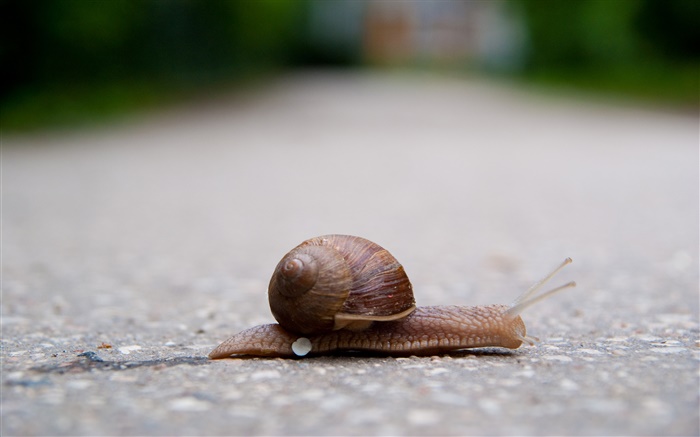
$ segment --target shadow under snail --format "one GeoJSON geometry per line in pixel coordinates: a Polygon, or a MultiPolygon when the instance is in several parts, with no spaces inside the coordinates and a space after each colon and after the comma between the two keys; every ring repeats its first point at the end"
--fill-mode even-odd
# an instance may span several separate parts
{"type": "Polygon", "coordinates": [[[536,296],[537,290],[571,261],[570,257],[515,300],[511,305],[461,306],[434,306],[416,307],[411,284],[401,264],[384,248],[364,238],[344,235],[327,235],[306,240],[286,254],[276,267],[269,285],[268,296],[272,313],[279,324],[260,325],[243,331],[224,341],[209,354],[210,359],[226,358],[235,355],[286,357],[329,354],[338,351],[363,351],[389,355],[429,355],[462,349],[484,347],[518,348],[525,342],[533,345],[536,338],[527,336],[525,326],[519,314],[526,308],[557,292],[576,285],[571,282],[536,296]]]}

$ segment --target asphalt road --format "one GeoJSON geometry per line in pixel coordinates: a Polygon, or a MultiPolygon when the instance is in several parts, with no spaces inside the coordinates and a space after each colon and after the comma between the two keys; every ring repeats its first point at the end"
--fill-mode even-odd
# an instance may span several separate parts
{"type": "Polygon", "coordinates": [[[534,93],[479,82],[419,76],[337,73],[298,74],[255,90],[89,130],[2,138],[2,435],[338,435],[391,434],[486,435],[699,435],[700,345],[698,317],[698,115],[534,93]],[[539,343],[513,351],[490,349],[426,357],[337,356],[301,359],[204,359],[212,348],[234,332],[271,321],[265,291],[272,269],[285,252],[307,238],[328,233],[357,234],[387,247],[403,264],[413,284],[418,305],[508,303],[567,256],[575,260],[551,284],[576,280],[579,286],[529,308],[522,318],[539,343]]]}

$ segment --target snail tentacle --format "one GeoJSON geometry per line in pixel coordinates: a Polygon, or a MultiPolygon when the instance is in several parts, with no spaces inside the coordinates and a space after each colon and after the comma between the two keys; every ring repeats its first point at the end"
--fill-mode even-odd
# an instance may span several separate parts
{"type": "Polygon", "coordinates": [[[526,291],[515,299],[506,313],[512,316],[516,316],[522,313],[527,308],[551,296],[556,293],[571,287],[575,287],[576,283],[573,281],[543,293],[537,297],[532,297],[540,288],[566,266],[573,262],[571,258],[567,258],[550,273],[534,284],[526,291]]]}

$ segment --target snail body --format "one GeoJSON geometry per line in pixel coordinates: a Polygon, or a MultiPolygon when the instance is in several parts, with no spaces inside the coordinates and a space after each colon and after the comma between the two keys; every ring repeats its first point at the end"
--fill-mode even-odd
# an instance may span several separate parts
{"type": "Polygon", "coordinates": [[[360,237],[329,235],[308,240],[296,247],[280,261],[270,281],[269,296],[272,311],[279,324],[260,325],[243,331],[224,341],[209,354],[209,358],[216,359],[239,355],[282,357],[317,355],[346,351],[362,351],[388,355],[427,355],[469,348],[488,347],[519,348],[524,342],[534,344],[534,338],[527,336],[525,325],[519,314],[526,308],[558,291],[576,285],[572,282],[534,297],[534,293],[548,280],[572,260],[567,259],[552,272],[520,296],[510,305],[462,306],[432,306],[416,307],[411,285],[402,267],[384,248],[360,237]]]}

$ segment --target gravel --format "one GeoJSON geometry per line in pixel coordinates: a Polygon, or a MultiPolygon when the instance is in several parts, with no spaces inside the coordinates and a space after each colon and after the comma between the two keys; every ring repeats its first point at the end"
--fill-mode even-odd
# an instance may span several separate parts
{"type": "Polygon", "coordinates": [[[608,102],[539,95],[487,83],[422,76],[311,72],[284,78],[268,87],[89,130],[57,132],[2,138],[3,237],[1,435],[511,435],[699,435],[700,352],[698,285],[698,116],[608,102]],[[522,317],[539,343],[513,351],[493,348],[428,357],[380,357],[357,354],[314,358],[206,360],[207,353],[227,336],[253,325],[272,322],[265,295],[269,275],[283,254],[306,238],[329,233],[356,234],[378,242],[400,260],[411,278],[419,305],[507,303],[569,255],[575,261],[552,281],[552,287],[576,279],[578,286],[528,309],[522,317]]]}

